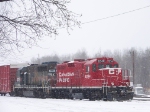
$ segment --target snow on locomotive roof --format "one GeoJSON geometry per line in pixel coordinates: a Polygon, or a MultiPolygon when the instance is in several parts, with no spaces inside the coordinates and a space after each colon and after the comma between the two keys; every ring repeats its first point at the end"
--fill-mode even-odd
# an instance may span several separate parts
{"type": "Polygon", "coordinates": [[[28,63],[19,63],[17,64],[0,64],[0,66],[5,66],[10,65],[10,68],[19,68],[31,65],[28,63]]]}
{"type": "Polygon", "coordinates": [[[10,64],[10,68],[18,68],[25,67],[31,65],[28,63],[19,63],[17,64],[10,64]]]}
{"type": "Polygon", "coordinates": [[[92,60],[88,60],[85,64],[85,65],[94,63],[97,59],[90,59],[92,60]]]}
{"type": "Polygon", "coordinates": [[[50,61],[48,62],[42,62],[42,64],[48,64],[55,63],[59,63],[56,61],[50,61]]]}
{"type": "Polygon", "coordinates": [[[76,61],[70,61],[67,63],[74,63],[76,61]]]}

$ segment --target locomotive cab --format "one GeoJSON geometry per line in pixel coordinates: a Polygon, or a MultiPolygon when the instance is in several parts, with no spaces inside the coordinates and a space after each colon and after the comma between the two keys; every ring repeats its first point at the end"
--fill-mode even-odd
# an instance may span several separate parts
{"type": "Polygon", "coordinates": [[[114,58],[108,58],[105,57],[101,58],[97,58],[88,60],[84,65],[85,71],[85,77],[83,85],[85,86],[89,86],[93,88],[92,93],[91,93],[93,97],[96,97],[98,93],[100,98],[106,100],[111,100],[115,99],[119,100],[131,99],[133,98],[133,94],[131,86],[130,88],[129,70],[123,70],[122,68],[118,68],[118,64],[117,62],[112,59],[114,58]],[[100,91],[95,91],[96,88],[101,88],[100,91]]]}
{"type": "Polygon", "coordinates": [[[113,58],[107,58],[103,57],[105,58],[99,58],[91,59],[84,64],[85,72],[84,70],[85,74],[85,80],[88,80],[88,78],[90,82],[87,83],[90,83],[94,86],[100,86],[105,82],[106,84],[106,81],[108,81],[108,80],[111,74],[111,77],[113,73],[114,75],[121,69],[118,69],[118,63],[113,60],[113,58]],[[106,80],[106,77],[108,77],[108,79],[106,80]]]}

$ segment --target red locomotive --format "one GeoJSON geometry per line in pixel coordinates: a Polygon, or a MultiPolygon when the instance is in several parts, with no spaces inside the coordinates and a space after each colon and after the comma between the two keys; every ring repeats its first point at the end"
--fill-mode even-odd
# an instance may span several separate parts
{"type": "Polygon", "coordinates": [[[73,61],[66,61],[60,64],[54,61],[52,62],[47,62],[43,63],[40,65],[32,65],[18,69],[17,74],[17,80],[14,86],[14,91],[10,92],[17,96],[41,97],[61,98],[76,99],[104,100],[110,100],[108,101],[117,100],[128,100],[133,98],[133,95],[132,88],[130,85],[129,75],[129,71],[127,70],[123,70],[121,67],[120,69],[118,63],[111,58],[101,57],[103,58],[96,58],[84,60],[85,59],[76,59],[73,61]]]}
{"type": "Polygon", "coordinates": [[[57,65],[57,80],[56,87],[60,87],[60,88],[62,92],[61,86],[63,88],[67,88],[71,91],[72,97],[74,97],[75,98],[80,96],[80,98],[88,98],[91,100],[103,99],[104,100],[125,100],[132,99],[133,97],[132,87],[130,87],[129,72],[128,70],[124,70],[120,68],[118,68],[118,63],[111,58],[108,58],[105,57],[101,58],[96,58],[92,59],[84,60],[77,59],[73,61],[67,62],[62,63],[57,65]]]}

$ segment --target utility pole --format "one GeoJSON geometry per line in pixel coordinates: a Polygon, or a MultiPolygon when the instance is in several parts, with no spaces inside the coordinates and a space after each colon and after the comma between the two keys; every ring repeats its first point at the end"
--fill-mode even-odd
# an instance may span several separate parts
{"type": "Polygon", "coordinates": [[[40,64],[40,57],[38,53],[38,64],[40,64]]]}
{"type": "Polygon", "coordinates": [[[133,86],[135,83],[135,67],[134,56],[135,58],[134,53],[134,49],[132,52],[132,60],[133,72],[133,86]]]}
{"type": "Polygon", "coordinates": [[[132,63],[132,70],[133,82],[133,86],[135,83],[135,54],[133,49],[132,51],[130,51],[132,63]]]}

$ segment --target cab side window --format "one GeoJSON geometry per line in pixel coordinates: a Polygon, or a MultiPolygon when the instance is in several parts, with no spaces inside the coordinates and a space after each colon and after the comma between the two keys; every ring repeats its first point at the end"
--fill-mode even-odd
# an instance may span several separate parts
{"type": "Polygon", "coordinates": [[[93,64],[92,67],[92,69],[95,73],[96,69],[96,64],[93,64]]]}
{"type": "Polygon", "coordinates": [[[86,72],[89,72],[90,70],[89,66],[87,64],[86,68],[86,72]]]}

